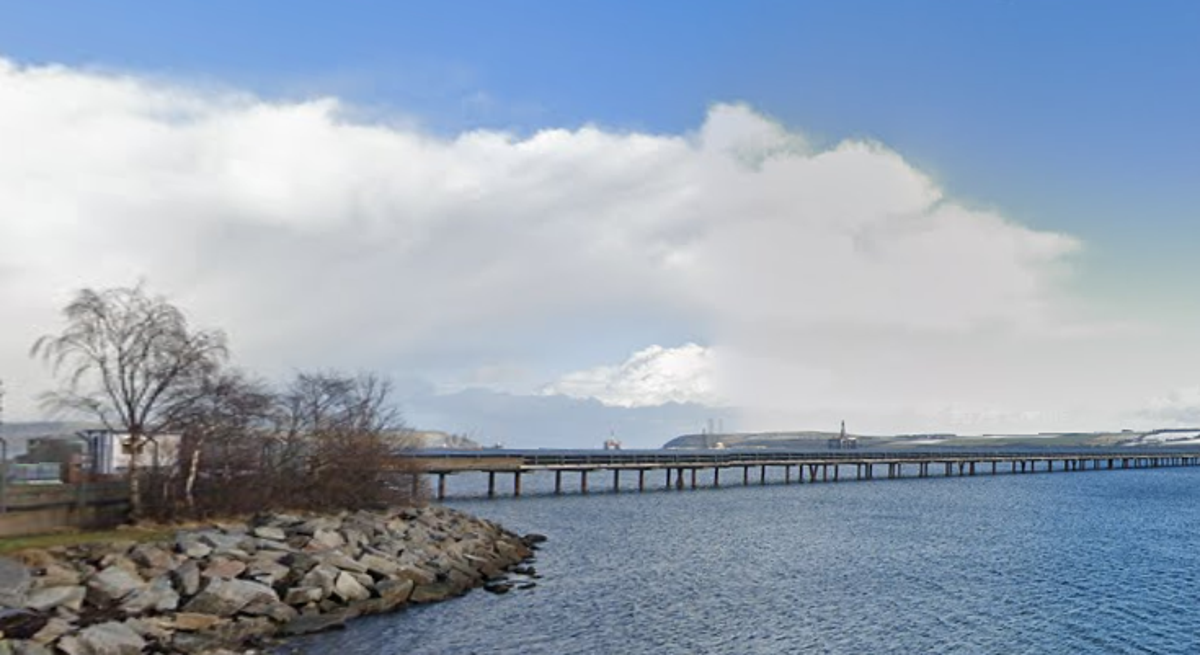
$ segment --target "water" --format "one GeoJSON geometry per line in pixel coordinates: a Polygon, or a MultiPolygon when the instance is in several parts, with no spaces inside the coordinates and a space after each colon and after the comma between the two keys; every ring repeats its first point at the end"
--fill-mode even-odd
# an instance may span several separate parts
{"type": "Polygon", "coordinates": [[[1200,653],[1200,468],[1165,469],[804,485],[732,486],[720,490],[458,501],[452,505],[501,522],[519,532],[537,531],[550,537],[535,564],[544,577],[536,589],[499,596],[477,591],[454,601],[356,621],[348,630],[292,641],[283,652],[356,654],[445,653],[1021,653],[1200,653]]]}

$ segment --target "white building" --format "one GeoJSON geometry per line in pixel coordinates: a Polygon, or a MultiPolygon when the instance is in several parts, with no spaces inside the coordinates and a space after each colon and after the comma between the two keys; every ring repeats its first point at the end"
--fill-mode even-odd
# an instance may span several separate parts
{"type": "MultiPolygon", "coordinates": [[[[78,434],[88,442],[89,468],[94,473],[108,475],[125,472],[129,467],[133,452],[130,435],[106,430],[86,430],[78,434]]],[[[169,434],[143,439],[139,447],[138,466],[148,468],[159,466],[173,466],[178,461],[181,441],[181,435],[169,434]]]]}

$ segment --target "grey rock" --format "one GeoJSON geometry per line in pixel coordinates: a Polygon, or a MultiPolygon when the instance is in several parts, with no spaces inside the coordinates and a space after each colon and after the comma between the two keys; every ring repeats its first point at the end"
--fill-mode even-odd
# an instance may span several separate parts
{"type": "Polygon", "coordinates": [[[349,572],[342,571],[336,579],[333,590],[333,594],[346,602],[365,600],[372,596],[368,588],[367,588],[349,572]]]}
{"type": "Polygon", "coordinates": [[[415,585],[411,580],[383,580],[376,584],[376,590],[382,598],[394,607],[407,602],[415,585]]]}
{"type": "Polygon", "coordinates": [[[122,610],[131,615],[138,615],[149,611],[162,612],[169,612],[177,609],[180,602],[180,596],[174,588],[169,577],[165,573],[151,581],[149,585],[132,593],[121,605],[122,610]]]}
{"type": "Polygon", "coordinates": [[[51,619],[35,634],[31,637],[31,641],[38,644],[50,644],[62,636],[68,634],[76,629],[74,622],[55,617],[51,619]]]}
{"type": "Polygon", "coordinates": [[[26,598],[26,606],[37,611],[47,611],[62,606],[77,612],[81,609],[88,590],[82,586],[56,586],[40,588],[29,593],[26,598]]]}
{"type": "Polygon", "coordinates": [[[338,577],[341,572],[337,569],[326,565],[318,565],[306,574],[300,581],[300,586],[320,588],[326,597],[332,592],[335,583],[338,577]]]}
{"type": "Polygon", "coordinates": [[[289,588],[285,593],[284,602],[290,605],[305,605],[323,600],[328,594],[320,587],[307,587],[303,586],[289,588]]]}
{"type": "Polygon", "coordinates": [[[139,544],[130,551],[130,559],[143,569],[147,569],[155,573],[162,573],[173,569],[176,565],[176,561],[171,553],[162,547],[154,544],[139,544]]]}
{"type": "Polygon", "coordinates": [[[176,549],[190,559],[202,559],[210,555],[213,551],[212,547],[202,541],[197,533],[191,533],[185,532],[177,535],[176,540],[176,549]]]}
{"type": "Polygon", "coordinates": [[[308,550],[325,550],[338,548],[344,545],[345,541],[341,535],[337,531],[329,529],[318,529],[313,534],[309,542],[308,550]]]}
{"type": "Polygon", "coordinates": [[[461,590],[451,583],[447,582],[437,582],[429,584],[424,584],[415,586],[409,598],[410,602],[418,604],[430,603],[445,600],[458,594],[461,590]]]}
{"type": "Polygon", "coordinates": [[[267,540],[282,542],[287,539],[287,534],[282,528],[268,525],[254,527],[251,534],[262,539],[267,540]]]}
{"type": "Polygon", "coordinates": [[[366,571],[384,577],[389,577],[395,574],[399,569],[399,565],[392,560],[369,553],[366,553],[359,558],[359,561],[366,571]]]}
{"type": "Polygon", "coordinates": [[[225,580],[213,577],[203,589],[184,606],[183,611],[225,617],[232,616],[248,604],[261,601],[279,601],[278,596],[272,588],[259,583],[243,580],[225,580]]]}
{"type": "Polygon", "coordinates": [[[194,596],[199,591],[201,580],[201,574],[199,566],[195,561],[188,560],[184,562],[171,573],[176,586],[182,595],[186,597],[194,596]]]}
{"type": "Polygon", "coordinates": [[[336,629],[341,629],[345,627],[345,622],[350,616],[346,612],[334,612],[323,614],[301,615],[284,626],[282,631],[284,635],[292,636],[308,634],[336,629]]]}
{"type": "Polygon", "coordinates": [[[31,638],[46,626],[49,621],[48,617],[42,614],[23,609],[5,609],[0,611],[0,633],[3,633],[5,639],[27,639],[31,638]]]}
{"type": "Polygon", "coordinates": [[[233,559],[218,556],[211,559],[203,568],[202,577],[229,579],[237,578],[247,569],[247,565],[243,562],[237,559],[233,559]]]}
{"type": "Polygon", "coordinates": [[[65,637],[58,642],[58,648],[68,655],[139,655],[146,644],[146,640],[126,624],[115,622],[107,622],[87,627],[76,635],[65,637]]]}
{"type": "Polygon", "coordinates": [[[436,579],[436,576],[423,568],[411,565],[401,565],[392,576],[397,579],[405,579],[410,580],[417,585],[424,585],[433,583],[436,579]]]}
{"type": "Polygon", "coordinates": [[[113,565],[92,576],[87,582],[89,593],[96,603],[101,605],[119,601],[145,585],[145,581],[121,567],[113,565]]]}
{"type": "Polygon", "coordinates": [[[172,624],[175,630],[190,632],[210,629],[224,620],[219,617],[206,614],[184,612],[180,612],[172,615],[172,624]]]}
{"type": "Polygon", "coordinates": [[[263,616],[268,618],[277,623],[287,623],[299,616],[299,612],[288,604],[278,601],[262,601],[249,604],[240,611],[243,614],[254,616],[263,616]]]}
{"type": "MultiPolygon", "coordinates": [[[[44,645],[34,641],[12,641],[11,646],[11,651],[12,655],[54,655],[50,648],[44,645]]],[[[0,654],[4,653],[3,648],[4,642],[0,642],[0,654]]]]}
{"type": "Polygon", "coordinates": [[[19,608],[24,605],[25,595],[31,584],[31,576],[25,565],[18,561],[10,558],[0,557],[0,607],[19,608]]]}

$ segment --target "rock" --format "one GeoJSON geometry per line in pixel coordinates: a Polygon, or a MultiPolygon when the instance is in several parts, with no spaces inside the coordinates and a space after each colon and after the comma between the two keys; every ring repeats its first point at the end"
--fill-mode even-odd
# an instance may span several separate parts
{"type": "Polygon", "coordinates": [[[399,569],[399,565],[393,561],[373,554],[368,553],[360,556],[359,561],[367,572],[383,577],[389,577],[395,574],[399,569]]]}
{"type": "Polygon", "coordinates": [[[214,554],[225,554],[237,552],[244,553],[253,548],[253,542],[243,534],[227,534],[213,530],[207,530],[196,534],[201,542],[211,546],[214,554]]]}
{"type": "Polygon", "coordinates": [[[292,587],[287,590],[284,598],[284,602],[290,605],[305,605],[309,603],[318,602],[324,599],[327,594],[321,587],[292,587]]]}
{"type": "Polygon", "coordinates": [[[340,573],[338,569],[323,564],[315,567],[304,576],[300,582],[300,586],[307,587],[316,587],[320,588],[326,597],[332,592],[335,583],[340,573]]]}
{"type": "Polygon", "coordinates": [[[199,590],[201,579],[201,575],[199,565],[194,561],[189,560],[184,562],[171,573],[176,586],[181,594],[186,597],[194,596],[199,590]]]}
{"type": "Polygon", "coordinates": [[[241,613],[253,616],[264,616],[272,620],[277,623],[287,623],[299,616],[299,612],[288,604],[278,601],[271,601],[267,602],[257,602],[249,604],[241,610],[241,613]]]}
{"type": "Polygon", "coordinates": [[[522,583],[517,586],[517,590],[527,590],[535,588],[538,583],[531,581],[528,582],[522,583]]]}
{"type": "Polygon", "coordinates": [[[81,608],[87,592],[87,588],[80,586],[57,586],[40,588],[29,593],[26,599],[26,606],[37,611],[46,611],[62,606],[78,612],[81,608]]]}
{"type": "Polygon", "coordinates": [[[531,547],[543,543],[547,541],[547,537],[545,535],[537,533],[530,533],[521,538],[526,545],[531,547]]]}
{"type": "Polygon", "coordinates": [[[343,629],[348,616],[344,613],[338,612],[333,612],[325,614],[301,615],[291,621],[283,627],[282,631],[284,635],[293,636],[308,634],[335,629],[343,629]]]}
{"type": "Polygon", "coordinates": [[[187,632],[193,632],[209,629],[223,621],[220,617],[206,614],[187,612],[175,613],[172,619],[175,630],[187,632]]]}
{"type": "Polygon", "coordinates": [[[411,594],[409,599],[411,603],[421,604],[441,601],[456,595],[460,590],[451,583],[447,582],[435,582],[433,583],[416,585],[411,594]]]}
{"type": "Polygon", "coordinates": [[[106,622],[85,628],[77,635],[65,637],[59,641],[58,648],[68,655],[140,655],[147,642],[130,627],[122,623],[114,622],[106,622]]]}
{"type": "Polygon", "coordinates": [[[329,529],[317,529],[313,534],[306,549],[311,550],[327,550],[337,548],[343,546],[345,542],[342,536],[336,531],[329,529]]]}
{"type": "Polygon", "coordinates": [[[148,576],[149,577],[174,569],[176,565],[176,561],[170,552],[158,545],[150,544],[139,544],[130,551],[130,558],[142,569],[151,571],[154,575],[148,576]]]}
{"type": "Polygon", "coordinates": [[[412,591],[415,586],[411,580],[383,580],[376,584],[376,590],[382,599],[390,605],[389,609],[407,603],[412,591]]]}
{"type": "Polygon", "coordinates": [[[273,587],[276,583],[285,579],[291,574],[291,569],[283,564],[267,559],[256,559],[250,562],[246,569],[246,576],[257,581],[273,587]]]}
{"type": "Polygon", "coordinates": [[[78,571],[77,571],[60,563],[55,562],[47,564],[42,568],[43,573],[35,578],[34,583],[39,587],[75,586],[81,584],[82,579],[78,571]]]}
{"type": "Polygon", "coordinates": [[[399,566],[393,576],[395,579],[406,579],[411,581],[418,585],[425,585],[433,583],[436,579],[435,575],[419,567],[408,565],[399,566]]]}
{"type": "Polygon", "coordinates": [[[0,633],[4,634],[4,639],[30,639],[45,627],[49,621],[49,617],[43,614],[23,609],[5,609],[0,611],[0,633]]]}
{"type": "Polygon", "coordinates": [[[505,594],[512,590],[514,584],[507,582],[492,582],[494,583],[489,583],[484,586],[484,590],[496,594],[505,594]]]}
{"type": "MultiPolygon", "coordinates": [[[[12,655],[54,655],[54,653],[46,646],[34,641],[13,641],[11,648],[12,655]]],[[[4,642],[0,642],[0,654],[4,653],[3,648],[4,642]]]]}
{"type": "Polygon", "coordinates": [[[31,637],[31,641],[39,644],[46,645],[71,632],[77,628],[74,623],[61,618],[51,618],[42,629],[31,637]]]}
{"type": "Polygon", "coordinates": [[[134,618],[128,619],[123,623],[144,639],[160,643],[163,643],[171,639],[173,624],[166,619],[159,617],[146,617],[144,618],[134,618]]]}
{"type": "Polygon", "coordinates": [[[181,598],[174,588],[167,574],[163,574],[151,581],[149,585],[136,591],[121,603],[122,610],[132,615],[138,615],[152,610],[158,612],[169,612],[177,609],[181,598]]]}
{"type": "Polygon", "coordinates": [[[243,580],[227,580],[212,578],[204,588],[184,606],[184,611],[226,617],[232,616],[247,605],[259,601],[277,601],[278,597],[273,589],[259,583],[243,580]]]}
{"type": "Polygon", "coordinates": [[[213,548],[201,540],[198,534],[194,533],[182,532],[177,535],[176,540],[176,549],[190,559],[202,559],[208,556],[213,552],[213,548]]]}
{"type": "Polygon", "coordinates": [[[218,556],[213,558],[205,565],[201,574],[202,577],[229,579],[237,578],[247,569],[247,565],[241,561],[218,556]]]}
{"type": "Polygon", "coordinates": [[[25,595],[31,584],[31,577],[29,571],[25,565],[13,559],[5,557],[0,557],[0,608],[19,608],[24,605],[25,595]]]}
{"type": "Polygon", "coordinates": [[[145,581],[120,566],[110,566],[91,577],[87,582],[89,593],[95,604],[104,605],[119,601],[145,585],[145,581]]]}
{"type": "Polygon", "coordinates": [[[285,531],[279,527],[267,525],[259,526],[252,529],[251,533],[255,536],[263,539],[280,542],[286,541],[287,535],[285,531]]]}
{"type": "Polygon", "coordinates": [[[321,555],[319,560],[323,563],[337,568],[344,571],[348,571],[358,573],[366,573],[369,569],[364,564],[340,552],[334,551],[330,551],[321,555]]]}
{"type": "Polygon", "coordinates": [[[348,572],[342,571],[336,579],[333,590],[333,594],[346,602],[365,600],[371,597],[371,592],[348,572]]]}

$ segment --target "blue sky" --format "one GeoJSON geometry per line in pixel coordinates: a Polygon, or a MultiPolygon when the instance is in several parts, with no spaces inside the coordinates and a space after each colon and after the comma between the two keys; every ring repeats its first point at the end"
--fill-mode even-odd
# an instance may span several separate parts
{"type": "MultiPolygon", "coordinates": [[[[1200,242],[1200,39],[1200,5],[1193,2],[1002,1],[684,2],[633,3],[605,2],[106,2],[1,2],[0,55],[20,66],[60,65],[85,75],[120,76],[214,93],[233,91],[284,104],[332,96],[344,103],[344,120],[383,125],[409,125],[435,138],[452,139],[471,130],[503,131],[524,139],[550,128],[596,126],[606,134],[670,136],[699,133],[719,103],[741,103],[825,150],[845,140],[877,142],[928,177],[957,205],[994,213],[1031,230],[1069,235],[1080,245],[1058,283],[1070,290],[1062,304],[1104,321],[1144,315],[1164,317],[1154,331],[1172,334],[1200,327],[1198,303],[1187,297],[1194,245],[1200,242]]],[[[490,359],[525,371],[530,386],[550,375],[553,367],[527,358],[540,344],[574,370],[617,361],[646,346],[718,341],[703,321],[646,300],[618,312],[549,317],[554,333],[531,333],[515,322],[513,345],[490,359]],[[607,324],[579,341],[580,324],[607,324]]],[[[396,365],[419,360],[401,353],[396,365]]]]}

